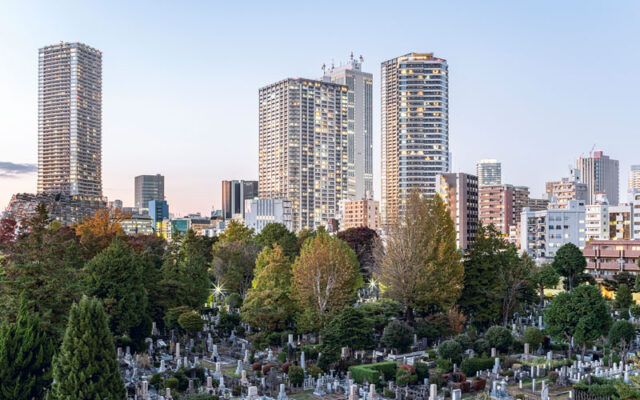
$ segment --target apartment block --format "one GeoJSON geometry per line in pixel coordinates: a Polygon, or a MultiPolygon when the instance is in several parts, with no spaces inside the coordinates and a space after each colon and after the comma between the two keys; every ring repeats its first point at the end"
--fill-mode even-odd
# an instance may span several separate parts
{"type": "Polygon", "coordinates": [[[437,193],[447,205],[456,229],[456,243],[458,248],[463,250],[468,248],[469,244],[473,242],[477,233],[479,213],[478,208],[478,180],[476,176],[470,174],[460,173],[447,173],[437,175],[438,188],[437,193]]]}

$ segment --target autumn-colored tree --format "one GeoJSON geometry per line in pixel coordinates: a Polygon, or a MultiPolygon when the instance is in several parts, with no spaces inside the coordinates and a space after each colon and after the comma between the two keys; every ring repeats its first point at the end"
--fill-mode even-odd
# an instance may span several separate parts
{"type": "Polygon", "coordinates": [[[0,221],[0,249],[5,246],[9,245],[15,241],[16,237],[17,222],[13,219],[9,218],[2,218],[0,221]]]}
{"type": "Polygon", "coordinates": [[[354,251],[358,259],[363,276],[371,276],[373,269],[374,271],[375,261],[373,250],[378,238],[376,231],[366,227],[358,227],[356,228],[352,228],[341,231],[337,234],[338,238],[346,242],[354,251]]]}
{"type": "Polygon", "coordinates": [[[80,238],[80,242],[84,249],[87,261],[92,258],[104,249],[108,247],[116,236],[125,235],[120,222],[130,217],[130,215],[122,212],[120,209],[106,209],[99,210],[90,218],[86,218],[80,223],[75,226],[76,233],[80,238]]]}
{"type": "Polygon", "coordinates": [[[268,331],[283,330],[292,322],[296,309],[296,303],[291,297],[292,272],[290,259],[278,244],[274,244],[273,248],[267,247],[261,252],[256,261],[255,276],[252,283],[252,287],[248,290],[242,309],[242,317],[244,321],[253,327],[268,331]]]}
{"type": "Polygon", "coordinates": [[[310,331],[315,331],[326,327],[327,323],[344,307],[353,303],[355,299],[356,289],[362,285],[362,279],[355,254],[346,243],[323,232],[319,232],[314,237],[307,240],[293,266],[293,277],[294,297],[297,301],[303,313],[299,322],[301,328],[310,331]]]}
{"type": "Polygon", "coordinates": [[[376,255],[379,264],[375,275],[379,280],[385,295],[398,301],[406,307],[407,321],[413,325],[413,310],[417,309],[426,311],[433,308],[447,311],[453,306],[461,293],[464,270],[461,261],[461,255],[456,248],[455,231],[453,223],[444,203],[439,196],[429,199],[425,198],[417,191],[413,191],[409,197],[404,217],[393,226],[388,236],[386,246],[377,246],[376,255]]]}

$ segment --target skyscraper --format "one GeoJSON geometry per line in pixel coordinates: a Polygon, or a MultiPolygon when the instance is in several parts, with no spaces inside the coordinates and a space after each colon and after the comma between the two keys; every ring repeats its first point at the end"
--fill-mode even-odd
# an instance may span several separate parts
{"type": "Polygon", "coordinates": [[[478,185],[481,186],[502,185],[501,163],[494,159],[483,159],[477,163],[477,167],[478,185]]]}
{"type": "Polygon", "coordinates": [[[164,176],[159,174],[154,175],[141,175],[135,177],[135,205],[139,210],[148,209],[149,207],[149,202],[153,200],[165,200],[164,185],[164,176]]]}
{"type": "Polygon", "coordinates": [[[411,53],[383,62],[381,67],[382,85],[381,91],[382,145],[382,184],[381,203],[382,223],[386,228],[395,222],[402,214],[408,194],[415,188],[427,196],[433,196],[436,191],[436,174],[448,172],[449,165],[448,114],[448,68],[446,60],[424,53],[411,53]]]}
{"type": "Polygon", "coordinates": [[[588,200],[587,204],[593,204],[595,201],[596,193],[602,192],[606,193],[610,205],[617,205],[619,202],[619,164],[618,160],[614,160],[607,156],[601,151],[596,151],[587,158],[580,157],[577,161],[577,169],[580,170],[580,178],[583,183],[587,184],[588,190],[588,200]]]}
{"type": "Polygon", "coordinates": [[[630,168],[628,184],[628,188],[630,193],[633,193],[634,190],[640,191],[640,165],[632,165],[630,168]]]}
{"type": "Polygon", "coordinates": [[[347,199],[352,200],[364,200],[367,192],[373,193],[373,110],[372,106],[373,90],[373,74],[362,71],[362,56],[359,61],[354,59],[352,54],[348,64],[326,70],[323,79],[336,83],[348,86],[347,101],[348,123],[347,127],[348,131],[348,186],[347,199]]]}
{"type": "Polygon", "coordinates": [[[330,82],[289,78],[259,89],[259,190],[261,198],[290,199],[292,203],[292,224],[294,230],[309,229],[325,225],[330,219],[339,218],[339,203],[347,195],[348,87],[330,82]]]}
{"type": "Polygon", "coordinates": [[[233,180],[229,181],[222,181],[222,211],[223,219],[244,219],[245,213],[245,200],[251,200],[258,196],[258,181],[233,180]]]}
{"type": "Polygon", "coordinates": [[[102,198],[101,158],[102,52],[81,43],[61,43],[39,49],[38,126],[38,193],[59,193],[89,200],[102,198]]]}

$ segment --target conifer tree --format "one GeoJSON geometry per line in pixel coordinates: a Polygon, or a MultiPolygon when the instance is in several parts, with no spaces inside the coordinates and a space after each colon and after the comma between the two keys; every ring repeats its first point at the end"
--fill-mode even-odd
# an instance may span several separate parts
{"type": "Polygon", "coordinates": [[[40,321],[39,316],[28,309],[25,294],[23,293],[16,323],[11,325],[5,321],[0,329],[0,398],[7,400],[27,400],[44,398],[44,390],[50,385],[52,376],[51,364],[55,349],[50,334],[39,328],[40,321]]]}
{"type": "Polygon", "coordinates": [[[59,400],[124,400],[126,396],[126,391],[119,371],[114,344],[107,322],[107,316],[100,301],[94,298],[85,297],[79,303],[72,306],[67,327],[62,345],[53,363],[53,377],[55,382],[52,388],[53,398],[59,400]]]}

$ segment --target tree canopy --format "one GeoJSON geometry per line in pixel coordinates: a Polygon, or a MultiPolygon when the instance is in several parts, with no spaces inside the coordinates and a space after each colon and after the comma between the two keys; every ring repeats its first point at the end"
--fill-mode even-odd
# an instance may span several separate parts
{"type": "Polygon", "coordinates": [[[573,291],[574,284],[576,281],[584,271],[586,267],[586,260],[579,248],[572,243],[565,243],[556,253],[552,265],[558,274],[565,278],[565,283],[569,291],[573,291]]]}

